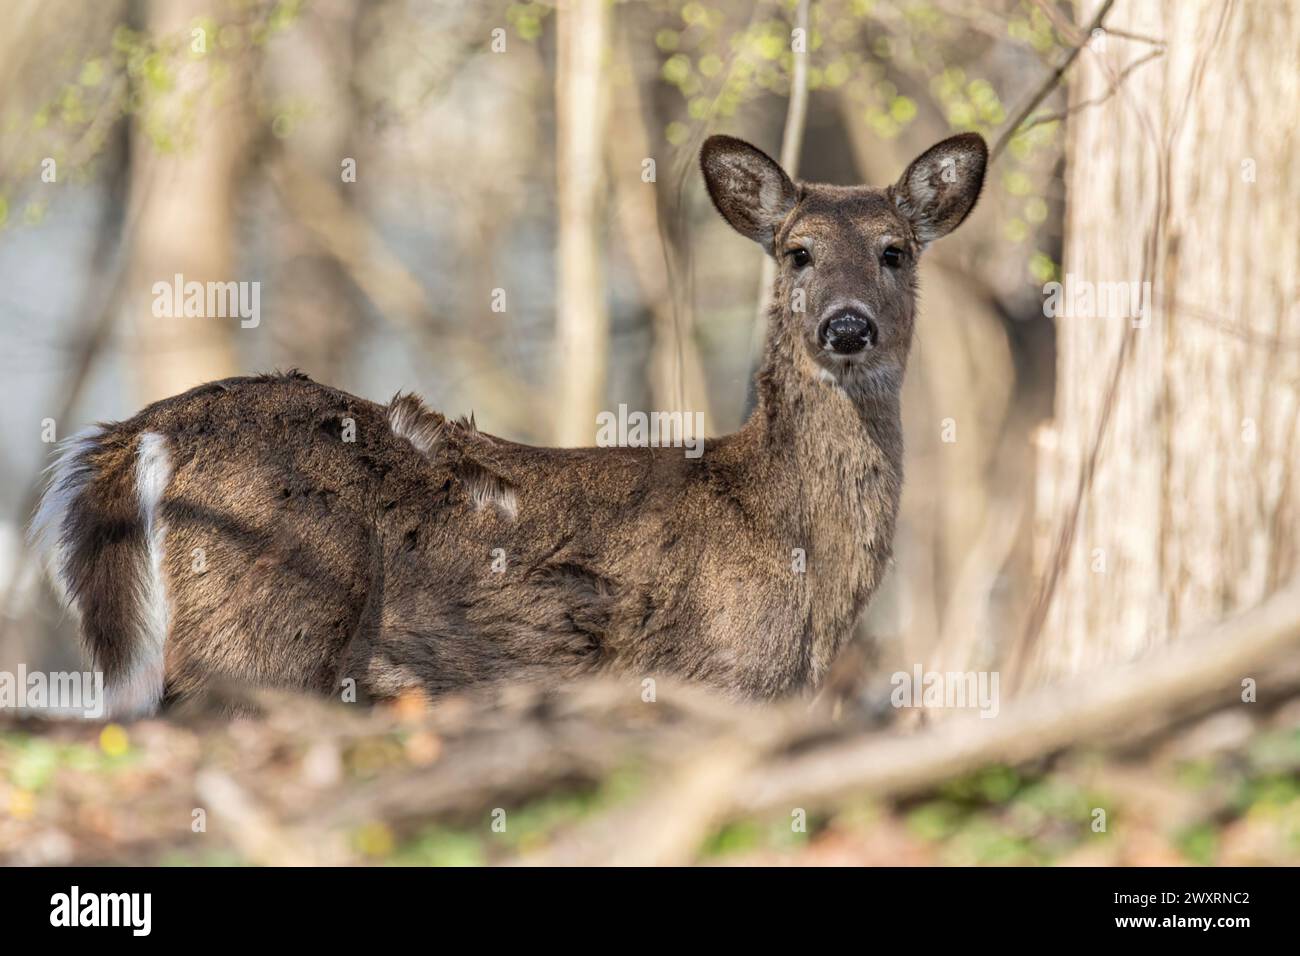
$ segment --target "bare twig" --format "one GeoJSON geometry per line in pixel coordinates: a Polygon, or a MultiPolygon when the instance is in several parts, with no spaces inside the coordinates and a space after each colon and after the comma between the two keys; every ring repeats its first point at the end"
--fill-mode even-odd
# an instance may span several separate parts
{"type": "Polygon", "coordinates": [[[646,106],[640,88],[642,78],[636,66],[628,28],[626,24],[618,36],[618,57],[629,65],[626,80],[614,85],[612,114],[621,125],[606,141],[617,221],[632,271],[651,321],[652,343],[647,375],[656,409],[703,412],[706,422],[711,420],[707,385],[700,357],[689,322],[680,325],[669,280],[669,248],[664,242],[665,233],[662,212],[656,193],[634,173],[644,158],[653,155],[646,131],[646,106]]]}
{"type": "Polygon", "coordinates": [[[1118,89],[1118,84],[1139,67],[1165,53],[1163,47],[1151,51],[1122,70],[1117,77],[1117,81],[1110,86],[1104,95],[1078,103],[1065,110],[1047,114],[1041,114],[1025,121],[1018,132],[1022,133],[1041,125],[1061,121],[1085,109],[1105,103],[1114,96],[1118,89]]]}
{"type": "MultiPolygon", "coordinates": [[[[797,179],[799,163],[806,122],[808,93],[807,78],[807,45],[802,52],[794,52],[791,84],[779,161],[791,179],[797,179]]],[[[771,256],[763,255],[755,318],[751,332],[750,349],[751,365],[757,362],[765,333],[776,269],[776,260],[771,256]]],[[[809,0],[800,0],[795,16],[795,29],[801,30],[805,45],[808,41],[809,0]]]]}
{"type": "MultiPolygon", "coordinates": [[[[728,52],[723,69],[719,71],[710,89],[708,105],[702,117],[692,125],[690,135],[678,149],[669,180],[669,188],[661,193],[660,240],[669,280],[674,324],[678,340],[689,333],[694,324],[694,273],[691,249],[688,239],[688,206],[685,200],[686,179],[694,169],[701,144],[716,118],[723,94],[735,74],[739,46],[728,52]]],[[[748,22],[736,32],[741,34],[751,29],[759,20],[764,8],[757,3],[750,7],[748,22]]]]}
{"type": "Polygon", "coordinates": [[[1065,73],[1088,43],[1094,30],[1101,27],[1115,0],[1104,0],[1096,15],[1085,29],[1082,41],[1073,47],[1062,63],[1058,65],[1039,88],[1018,112],[999,137],[991,149],[989,163],[995,162],[1013,137],[1021,131],[1020,127],[1035,110],[1059,84],[1065,73]]]}

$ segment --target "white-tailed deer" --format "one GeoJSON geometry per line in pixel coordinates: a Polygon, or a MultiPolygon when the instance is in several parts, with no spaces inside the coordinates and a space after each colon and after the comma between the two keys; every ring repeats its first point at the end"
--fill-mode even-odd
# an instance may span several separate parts
{"type": "Polygon", "coordinates": [[[292,373],[223,380],[152,405],[127,421],[95,428],[64,443],[32,528],[80,621],[86,650],[104,675],[113,714],[139,716],[221,680],[334,692],[348,677],[372,700],[419,688],[432,696],[484,681],[558,679],[605,667],[634,675],[670,673],[747,696],[770,697],[818,682],[869,600],[888,562],[903,476],[899,393],[913,331],[917,261],[926,244],[958,226],[977,201],[988,155],[982,138],[964,133],[927,150],[889,189],[796,184],[766,155],[740,140],[715,135],[704,144],[701,159],[709,194],[726,221],[777,259],[779,267],[754,412],[738,432],[708,441],[699,459],[655,448],[536,448],[498,439],[428,409],[411,394],[378,405],[292,373]]]}

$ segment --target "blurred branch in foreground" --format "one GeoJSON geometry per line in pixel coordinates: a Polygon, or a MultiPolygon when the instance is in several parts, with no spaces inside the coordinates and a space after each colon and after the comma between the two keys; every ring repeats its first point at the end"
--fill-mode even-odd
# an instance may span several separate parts
{"type": "MultiPolygon", "coordinates": [[[[1262,605],[1120,670],[1051,688],[1003,706],[993,720],[963,713],[917,733],[865,730],[859,721],[829,722],[798,703],[763,709],[728,704],[693,688],[661,683],[655,703],[643,700],[641,686],[596,680],[553,693],[519,686],[441,701],[428,710],[415,698],[373,711],[359,711],[299,695],[231,688],[226,701],[262,712],[258,720],[211,719],[198,704],[166,721],[146,721],[129,729],[143,750],[123,779],[101,778],[99,784],[137,789],[132,840],[106,823],[74,829],[83,847],[57,846],[59,860],[155,859],[172,848],[203,849],[189,828],[189,807],[207,806],[211,840],[240,847],[244,858],[259,862],[356,859],[345,834],[361,841],[363,853],[392,853],[397,837],[433,824],[452,829],[579,789],[598,794],[544,850],[519,847],[527,860],[570,863],[680,863],[695,859],[702,838],[730,820],[826,811],[863,798],[894,800],[930,790],[981,767],[1025,765],[1075,747],[1133,749],[1219,710],[1264,717],[1300,693],[1300,581],[1262,605]],[[1241,682],[1253,679],[1261,704],[1246,704],[1241,682]]],[[[48,814],[0,823],[0,851],[6,861],[25,860],[66,828],[57,815],[88,797],[68,793],[43,797],[48,814]]],[[[99,732],[92,724],[50,725],[70,746],[99,732]]],[[[0,757],[10,753],[24,726],[10,723],[0,738],[0,757]]],[[[94,797],[104,814],[124,796],[94,797]]],[[[63,785],[84,787],[93,782],[75,774],[63,785]]]]}

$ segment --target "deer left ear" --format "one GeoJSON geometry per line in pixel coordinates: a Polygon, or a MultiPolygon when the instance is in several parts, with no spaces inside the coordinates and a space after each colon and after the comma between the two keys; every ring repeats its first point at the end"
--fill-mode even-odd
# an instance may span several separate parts
{"type": "Polygon", "coordinates": [[[898,209],[912,224],[921,243],[928,243],[951,232],[964,220],[976,203],[981,190],[988,158],[988,149],[982,137],[975,133],[963,133],[940,142],[915,159],[891,191],[898,209]]]}
{"type": "Polygon", "coordinates": [[[725,135],[713,135],[706,140],[701,151],[701,165],[709,194],[717,210],[738,232],[763,246],[770,256],[774,253],[774,234],[798,201],[798,189],[777,162],[749,143],[725,135]]]}

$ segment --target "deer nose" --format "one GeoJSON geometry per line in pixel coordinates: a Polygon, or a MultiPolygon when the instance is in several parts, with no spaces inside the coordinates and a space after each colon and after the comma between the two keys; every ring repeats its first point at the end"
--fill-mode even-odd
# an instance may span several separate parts
{"type": "Polygon", "coordinates": [[[839,355],[854,355],[876,344],[878,333],[877,327],[871,319],[853,312],[843,312],[830,317],[823,325],[820,336],[824,347],[839,355]]]}

